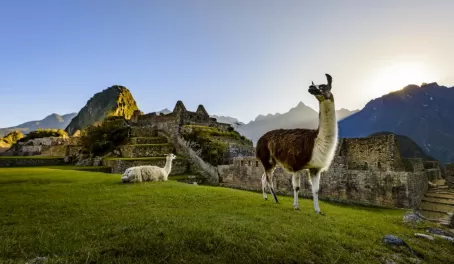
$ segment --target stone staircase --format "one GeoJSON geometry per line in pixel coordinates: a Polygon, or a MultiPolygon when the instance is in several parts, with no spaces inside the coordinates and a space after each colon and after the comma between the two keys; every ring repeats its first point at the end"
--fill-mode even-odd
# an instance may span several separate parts
{"type": "MultiPolygon", "coordinates": [[[[103,159],[103,166],[110,167],[112,173],[123,173],[127,168],[135,166],[146,165],[152,165],[164,167],[166,161],[165,154],[171,153],[175,153],[175,147],[166,137],[158,136],[157,132],[151,129],[146,129],[142,128],[132,129],[132,133],[126,145],[120,146],[120,157],[107,157],[103,159]]],[[[172,169],[170,175],[182,174],[188,172],[189,164],[185,158],[177,155],[177,159],[172,162],[172,169]]]]}
{"type": "Polygon", "coordinates": [[[445,183],[444,180],[438,180],[434,183],[439,186],[430,188],[423,198],[419,207],[420,213],[430,221],[438,222],[443,225],[449,226],[451,224],[452,218],[454,214],[454,189],[450,189],[445,183]]]}

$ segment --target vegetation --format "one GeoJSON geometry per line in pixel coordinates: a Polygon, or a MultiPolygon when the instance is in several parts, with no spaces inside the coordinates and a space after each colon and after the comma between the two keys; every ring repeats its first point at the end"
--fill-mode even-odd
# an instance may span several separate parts
{"type": "Polygon", "coordinates": [[[441,239],[433,241],[414,237],[414,233],[425,233],[426,224],[411,227],[402,223],[403,210],[394,210],[343,205],[321,202],[321,206],[328,216],[321,216],[314,214],[312,200],[300,199],[301,212],[293,210],[291,197],[280,197],[281,204],[262,200],[262,194],[225,188],[180,183],[175,181],[131,184],[121,184],[119,174],[106,174],[99,172],[73,171],[69,168],[42,168],[0,168],[0,225],[0,263],[26,263],[38,257],[47,257],[47,263],[372,263],[386,263],[388,259],[394,259],[396,263],[417,263],[410,260],[416,258],[404,247],[391,247],[383,244],[382,239],[385,234],[394,234],[405,240],[410,246],[423,255],[425,263],[452,263],[452,243],[441,239]]]}
{"type": "Polygon", "coordinates": [[[214,127],[210,127],[197,125],[184,125],[182,131],[182,136],[186,141],[191,142],[191,146],[194,150],[199,152],[202,159],[212,165],[218,165],[223,164],[225,155],[227,154],[228,148],[228,140],[234,140],[246,144],[252,145],[252,142],[241,135],[235,131],[222,131],[214,127]]]}
{"type": "Polygon", "coordinates": [[[65,130],[71,135],[78,130],[82,130],[98,122],[102,122],[105,118],[113,116],[123,117],[127,119],[131,118],[135,110],[139,110],[136,103],[131,93],[126,87],[118,85],[114,85],[94,95],[80,111],[77,116],[73,118],[65,130]]]}
{"type": "Polygon", "coordinates": [[[13,145],[18,141],[23,138],[24,138],[24,134],[22,132],[18,131],[14,131],[12,132],[11,132],[5,136],[1,138],[0,139],[0,143],[2,143],[8,145],[13,145]]]}
{"type": "Polygon", "coordinates": [[[80,143],[84,150],[89,153],[95,155],[101,156],[105,154],[114,150],[116,146],[121,145],[125,143],[129,133],[129,127],[127,127],[124,120],[119,120],[115,118],[111,119],[107,118],[107,119],[103,121],[89,126],[81,132],[80,143]]]}
{"type": "Polygon", "coordinates": [[[48,137],[58,137],[67,138],[68,136],[68,134],[62,129],[37,129],[37,130],[29,132],[26,136],[20,139],[19,142],[24,142],[32,139],[48,137]]]}

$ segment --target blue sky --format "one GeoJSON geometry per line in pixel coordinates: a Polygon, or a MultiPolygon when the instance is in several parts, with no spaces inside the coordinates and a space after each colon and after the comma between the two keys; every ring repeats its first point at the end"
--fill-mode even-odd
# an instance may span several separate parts
{"type": "Polygon", "coordinates": [[[210,114],[234,116],[246,123],[260,114],[286,112],[300,101],[318,110],[317,101],[306,91],[311,80],[317,83],[325,82],[324,73],[330,73],[334,78],[333,89],[337,108],[361,109],[369,100],[399,88],[406,83],[436,82],[454,87],[454,73],[452,69],[454,58],[454,15],[454,1],[365,1],[361,0],[303,1],[272,1],[268,0],[246,1],[205,1],[97,0],[62,1],[58,0],[22,1],[0,1],[0,95],[0,127],[12,126],[27,121],[41,119],[51,113],[78,112],[92,95],[112,85],[123,85],[129,88],[142,111],[149,112],[166,108],[172,109],[177,100],[182,100],[188,109],[195,110],[198,104],[204,104],[210,114]]]}

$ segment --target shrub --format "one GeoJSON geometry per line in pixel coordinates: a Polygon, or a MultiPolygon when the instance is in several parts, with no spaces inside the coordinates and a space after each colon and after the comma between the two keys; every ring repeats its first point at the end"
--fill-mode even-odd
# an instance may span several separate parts
{"type": "Polygon", "coordinates": [[[18,131],[14,131],[4,136],[6,137],[0,138],[0,141],[6,144],[13,145],[18,141],[23,138],[24,138],[24,134],[22,132],[18,131]]]}
{"type": "Polygon", "coordinates": [[[203,126],[195,125],[186,125],[182,131],[182,137],[187,141],[191,142],[192,148],[200,153],[200,157],[205,161],[215,166],[220,165],[224,163],[224,158],[227,154],[228,150],[228,143],[221,139],[232,139],[236,140],[241,141],[246,144],[253,144],[243,136],[241,136],[238,132],[234,131],[222,131],[216,128],[212,127],[203,126]]]}
{"type": "Polygon", "coordinates": [[[126,126],[124,120],[117,120],[107,119],[99,123],[89,126],[81,132],[80,141],[84,151],[88,152],[91,154],[100,156],[114,150],[118,145],[122,145],[128,137],[130,128],[126,126]]]}
{"type": "Polygon", "coordinates": [[[62,129],[37,129],[36,131],[32,131],[30,132],[24,137],[19,140],[19,142],[23,142],[29,140],[38,138],[51,137],[60,137],[67,138],[68,136],[68,134],[62,129]]]}

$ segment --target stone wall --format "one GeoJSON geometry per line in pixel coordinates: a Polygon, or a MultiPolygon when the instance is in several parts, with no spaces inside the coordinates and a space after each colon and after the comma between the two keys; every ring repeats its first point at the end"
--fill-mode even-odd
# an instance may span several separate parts
{"type": "Polygon", "coordinates": [[[361,170],[370,169],[386,171],[388,170],[401,171],[405,170],[403,162],[401,160],[395,137],[392,135],[387,135],[362,138],[351,138],[342,140],[341,147],[339,155],[347,157],[346,161],[349,169],[356,170],[361,170]]]}
{"type": "Polygon", "coordinates": [[[163,137],[135,137],[128,140],[130,141],[129,143],[133,145],[140,144],[160,144],[167,143],[167,139],[163,137]]]}
{"type": "Polygon", "coordinates": [[[410,171],[414,172],[423,171],[425,170],[423,160],[420,158],[404,158],[406,159],[402,159],[404,165],[405,171],[410,171]]]}
{"type": "Polygon", "coordinates": [[[124,145],[120,147],[121,155],[123,157],[129,158],[142,157],[153,157],[164,156],[165,154],[172,153],[174,152],[174,148],[173,144],[164,143],[164,144],[131,145],[124,145]]]}
{"type": "Polygon", "coordinates": [[[151,126],[131,126],[131,130],[130,135],[132,137],[155,137],[157,136],[157,132],[155,128],[151,126]]]}
{"type": "Polygon", "coordinates": [[[130,120],[131,126],[152,126],[157,129],[165,131],[169,133],[179,132],[180,127],[184,125],[200,125],[212,127],[215,127],[223,131],[228,131],[233,129],[230,124],[218,123],[215,118],[210,118],[208,114],[203,105],[199,105],[196,112],[188,111],[182,102],[178,101],[176,104],[172,113],[166,114],[157,115],[155,112],[147,114],[140,114],[139,112],[135,113],[134,118],[130,120]]]}
{"type": "Polygon", "coordinates": [[[63,146],[69,143],[70,138],[56,137],[46,137],[42,138],[39,138],[28,140],[24,142],[19,142],[6,152],[5,155],[14,156],[26,156],[41,155],[43,151],[47,151],[52,153],[58,151],[58,148],[52,150],[48,150],[53,146],[63,146]]]}
{"type": "Polygon", "coordinates": [[[79,156],[81,150],[83,149],[82,146],[78,145],[67,145],[66,148],[65,156],[72,158],[79,156]]]}
{"type": "Polygon", "coordinates": [[[240,157],[247,157],[254,156],[255,154],[254,148],[251,146],[238,143],[229,143],[228,146],[228,154],[225,161],[223,163],[228,164],[232,163],[233,159],[233,158],[240,157]]]}
{"type": "MultiPolygon", "coordinates": [[[[125,170],[130,167],[142,165],[152,165],[161,167],[165,167],[166,159],[162,158],[138,159],[112,159],[105,158],[103,161],[103,166],[112,167],[112,173],[116,173],[120,174],[124,173],[125,170]]],[[[172,165],[172,169],[170,175],[174,175],[181,174],[188,172],[189,170],[188,162],[186,160],[177,158],[177,159],[173,160],[172,165]]]]}
{"type": "Polygon", "coordinates": [[[0,167],[18,167],[39,166],[54,166],[63,165],[65,164],[64,159],[64,157],[53,157],[49,158],[43,157],[38,157],[34,156],[36,157],[25,158],[27,157],[0,157],[0,167]]]}
{"type": "Polygon", "coordinates": [[[445,164],[445,174],[446,172],[445,180],[446,184],[451,188],[454,188],[454,164],[445,164]]]}
{"type": "MultiPolygon", "coordinates": [[[[428,187],[428,174],[435,172],[418,171],[414,172],[385,170],[379,169],[375,170],[351,169],[346,165],[347,157],[343,156],[336,156],[329,170],[323,173],[322,172],[319,195],[320,199],[362,204],[402,208],[414,208],[418,206],[428,187]]],[[[259,161],[253,157],[248,157],[244,158],[235,158],[232,165],[224,165],[218,166],[221,184],[230,187],[253,190],[261,190],[261,178],[263,174],[263,168],[259,161]]],[[[282,167],[278,166],[274,172],[274,182],[276,190],[279,194],[288,195],[293,195],[292,179],[292,175],[284,170],[282,167]]],[[[301,174],[301,196],[306,197],[312,197],[311,188],[306,171],[301,174]]]]}
{"type": "Polygon", "coordinates": [[[66,153],[67,145],[57,145],[55,146],[42,146],[40,153],[41,156],[59,156],[57,157],[65,156],[66,153]]]}

